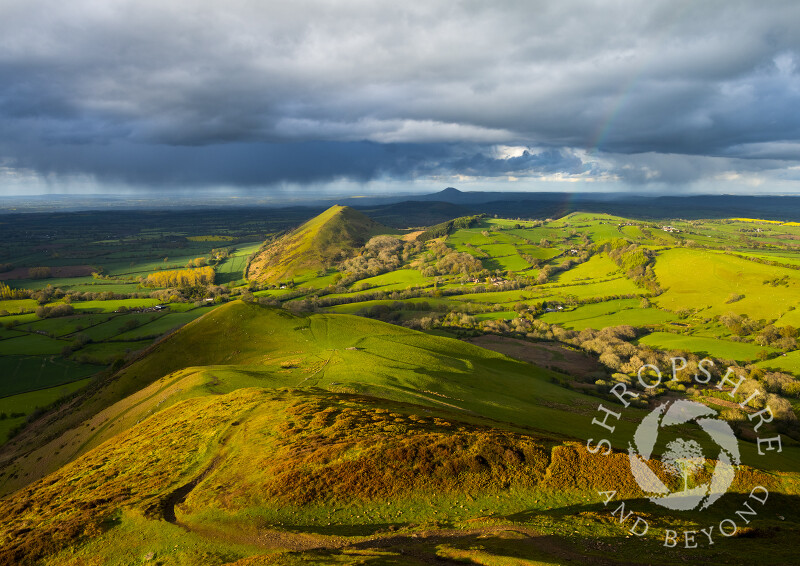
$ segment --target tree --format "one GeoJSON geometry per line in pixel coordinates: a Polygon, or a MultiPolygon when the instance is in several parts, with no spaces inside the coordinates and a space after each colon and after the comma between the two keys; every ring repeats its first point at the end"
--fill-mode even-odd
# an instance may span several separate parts
{"type": "Polygon", "coordinates": [[[50,267],[33,267],[28,269],[28,277],[32,279],[43,279],[52,277],[52,272],[50,267]]]}
{"type": "Polygon", "coordinates": [[[694,440],[685,441],[682,439],[677,439],[667,444],[667,450],[661,460],[665,467],[667,472],[675,476],[682,477],[684,481],[684,491],[688,491],[688,479],[692,475],[700,468],[705,461],[701,446],[694,440]]]}

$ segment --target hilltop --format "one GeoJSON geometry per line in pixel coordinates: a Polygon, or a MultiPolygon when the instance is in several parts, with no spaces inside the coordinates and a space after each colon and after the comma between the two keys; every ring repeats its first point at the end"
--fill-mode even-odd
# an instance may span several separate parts
{"type": "Polygon", "coordinates": [[[370,237],[380,234],[393,233],[392,229],[382,225],[351,207],[335,205],[308,221],[295,230],[272,242],[265,243],[249,265],[247,275],[250,280],[275,283],[287,280],[296,276],[325,270],[335,263],[349,257],[354,250],[362,246],[370,237]]]}

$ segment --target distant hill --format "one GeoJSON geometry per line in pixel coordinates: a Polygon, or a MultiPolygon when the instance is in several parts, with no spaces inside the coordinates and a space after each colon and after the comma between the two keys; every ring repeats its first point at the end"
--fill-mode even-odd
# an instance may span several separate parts
{"type": "Polygon", "coordinates": [[[392,229],[377,222],[360,212],[350,207],[334,205],[287,235],[265,245],[250,263],[248,270],[248,278],[262,282],[278,282],[309,273],[326,269],[336,262],[349,257],[354,250],[362,246],[371,237],[378,234],[393,233],[392,229]]]}
{"type": "Polygon", "coordinates": [[[357,207],[375,220],[392,227],[399,228],[424,227],[439,224],[453,218],[472,214],[471,209],[447,202],[410,200],[397,203],[372,207],[357,207]]]}

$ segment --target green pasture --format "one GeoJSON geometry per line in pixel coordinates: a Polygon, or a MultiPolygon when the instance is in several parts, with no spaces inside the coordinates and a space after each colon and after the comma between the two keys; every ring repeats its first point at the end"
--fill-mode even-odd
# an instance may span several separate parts
{"type": "Polygon", "coordinates": [[[474,317],[477,321],[498,320],[505,320],[517,318],[518,314],[514,311],[496,311],[498,312],[479,313],[474,315],[474,317]]]}
{"type": "Polygon", "coordinates": [[[654,300],[660,307],[672,310],[689,309],[703,309],[707,316],[729,312],[744,314],[756,319],[769,319],[778,318],[792,306],[797,306],[800,301],[800,271],[764,265],[714,251],[674,248],[659,253],[654,269],[659,282],[666,292],[654,300]],[[787,276],[787,285],[769,286],[764,281],[787,276]],[[729,304],[725,302],[732,294],[742,294],[746,298],[729,304]]]}
{"type": "Polygon", "coordinates": [[[21,336],[0,341],[0,356],[24,355],[53,355],[60,354],[64,347],[68,345],[68,341],[53,339],[39,334],[29,333],[21,336]]]}
{"type": "Polygon", "coordinates": [[[129,330],[156,320],[164,314],[157,312],[150,312],[148,313],[138,313],[120,314],[115,316],[106,322],[91,327],[81,331],[80,334],[85,336],[93,341],[97,342],[109,339],[129,330]]]}
{"type": "Polygon", "coordinates": [[[774,358],[761,362],[756,363],[755,365],[762,368],[788,372],[800,378],[800,350],[793,351],[781,354],[774,358]]]}
{"type": "Polygon", "coordinates": [[[25,421],[27,416],[37,409],[47,407],[59,399],[68,395],[80,389],[88,384],[90,380],[87,378],[44,389],[4,397],[0,397],[0,412],[9,415],[16,413],[23,413],[24,415],[20,417],[0,419],[0,445],[6,442],[10,431],[25,421]]]}
{"type": "Polygon", "coordinates": [[[150,298],[137,298],[133,299],[98,300],[86,301],[77,301],[71,304],[75,310],[85,312],[95,311],[107,313],[112,313],[123,307],[130,309],[151,307],[160,304],[158,300],[150,298]]]}
{"type": "Polygon", "coordinates": [[[792,326],[796,328],[800,328],[800,309],[795,308],[783,314],[775,323],[776,326],[792,326]]]}
{"type": "Polygon", "coordinates": [[[216,275],[215,282],[220,285],[232,282],[236,282],[242,280],[244,276],[243,273],[248,257],[259,249],[263,242],[249,242],[235,245],[235,249],[234,253],[215,268],[216,275]]]}
{"type": "Polygon", "coordinates": [[[104,365],[111,364],[115,359],[123,358],[129,354],[143,349],[151,344],[152,340],[129,341],[131,342],[119,341],[92,343],[83,347],[72,355],[73,359],[83,362],[104,365]]]}
{"type": "Polygon", "coordinates": [[[25,324],[20,327],[27,331],[44,331],[52,334],[56,337],[62,337],[76,332],[83,331],[90,328],[108,321],[116,315],[104,313],[106,314],[86,314],[71,316],[46,319],[40,320],[36,322],[25,324]]]}
{"type": "Polygon", "coordinates": [[[382,290],[386,291],[399,290],[403,290],[413,286],[423,286],[429,284],[433,280],[430,278],[425,278],[419,270],[415,269],[400,269],[398,270],[367,278],[358,281],[352,284],[351,289],[365,284],[368,285],[370,290],[382,290]]]}
{"type": "Polygon", "coordinates": [[[80,380],[92,375],[98,371],[98,367],[79,363],[56,356],[33,356],[6,354],[0,357],[0,397],[6,397],[30,391],[58,386],[80,380]]]}
{"type": "Polygon", "coordinates": [[[560,284],[567,283],[565,284],[588,281],[596,279],[607,279],[611,277],[619,276],[620,268],[605,254],[599,254],[593,256],[587,261],[578,265],[567,271],[559,273],[555,278],[555,281],[560,284]]]}
{"type": "Polygon", "coordinates": [[[38,307],[38,302],[33,299],[7,299],[5,300],[0,300],[0,311],[4,310],[11,314],[17,314],[24,311],[33,311],[38,307]]]}
{"type": "Polygon", "coordinates": [[[640,308],[640,299],[622,299],[580,306],[572,310],[546,313],[540,317],[543,321],[575,330],[582,330],[586,328],[601,329],[606,327],[623,325],[644,326],[663,324],[677,319],[676,315],[654,308],[640,308]]]}
{"type": "Polygon", "coordinates": [[[114,340],[132,341],[159,336],[196,319],[210,311],[209,308],[200,307],[189,311],[170,313],[161,316],[150,322],[146,322],[138,327],[115,336],[114,340]]]}
{"type": "Polygon", "coordinates": [[[561,286],[557,284],[549,284],[538,287],[541,291],[550,294],[561,297],[572,295],[580,299],[596,297],[608,297],[616,295],[638,295],[645,294],[646,290],[636,286],[631,280],[625,277],[618,277],[610,280],[593,282],[579,283],[561,286]]]}
{"type": "Polygon", "coordinates": [[[638,343],[664,350],[685,350],[699,355],[707,354],[713,357],[740,362],[746,362],[756,360],[759,352],[763,350],[774,352],[773,348],[767,348],[754,344],[706,337],[674,334],[665,332],[654,332],[639,339],[638,343]]]}

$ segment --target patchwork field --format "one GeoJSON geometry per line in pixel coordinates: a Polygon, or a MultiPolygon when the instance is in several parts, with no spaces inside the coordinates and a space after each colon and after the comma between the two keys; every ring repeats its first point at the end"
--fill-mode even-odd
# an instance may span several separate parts
{"type": "MultiPolygon", "coordinates": [[[[621,561],[627,563],[754,563],[768,556],[776,563],[794,563],[800,459],[800,360],[797,342],[800,323],[800,226],[748,219],[644,220],[587,211],[555,218],[513,219],[477,214],[410,231],[381,225],[352,208],[336,206],[318,216],[291,208],[282,219],[256,214],[194,214],[102,221],[85,235],[56,222],[63,239],[52,242],[50,227],[31,222],[31,244],[0,246],[3,262],[28,278],[9,277],[0,292],[0,563],[79,564],[193,564],[408,563],[553,564],[621,561]],[[669,512],[651,503],[630,474],[629,444],[646,413],[677,400],[694,400],[730,424],[743,458],[729,494],[701,515],[669,512]],[[738,394],[684,380],[644,391],[626,407],[611,392],[616,383],[636,388],[636,369],[646,362],[666,366],[675,350],[691,358],[714,357],[721,372],[730,360],[747,378],[738,394]],[[693,529],[734,516],[753,484],[770,486],[770,508],[729,540],[665,557],[662,538],[671,524],[693,529]],[[650,521],[651,531],[637,542],[602,503],[597,493],[613,483],[620,499],[650,521]],[[586,439],[607,434],[592,421],[600,404],[620,413],[608,442],[614,450],[608,457],[586,451],[586,439]],[[214,281],[169,282],[169,272],[209,269],[214,281]],[[781,450],[759,455],[758,437],[781,434],[781,450]],[[768,402],[775,419],[756,429],[753,414],[768,402]],[[746,395],[757,390],[767,396],[748,406],[746,395]],[[147,288],[148,276],[168,286],[147,288]],[[67,268],[80,265],[97,269],[72,273],[67,268]]],[[[694,475],[681,477],[654,460],[646,466],[676,491],[710,476],[711,458],[694,475]]],[[[681,430],[705,454],[717,448],[701,430],[681,430]]],[[[652,455],[670,455],[666,438],[652,455]]]]}

